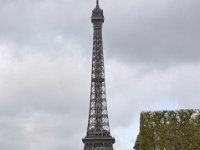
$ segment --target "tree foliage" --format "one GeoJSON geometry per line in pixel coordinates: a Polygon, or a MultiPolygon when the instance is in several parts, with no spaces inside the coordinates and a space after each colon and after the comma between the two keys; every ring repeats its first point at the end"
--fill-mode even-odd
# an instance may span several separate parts
{"type": "Polygon", "coordinates": [[[180,110],[176,111],[170,111],[142,112],[140,118],[140,133],[138,137],[137,141],[140,146],[139,149],[142,150],[200,150],[200,110],[180,110]]]}

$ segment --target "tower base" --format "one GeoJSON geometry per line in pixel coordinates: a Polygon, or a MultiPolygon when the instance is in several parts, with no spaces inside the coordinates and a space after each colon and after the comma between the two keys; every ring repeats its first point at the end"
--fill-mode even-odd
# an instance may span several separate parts
{"type": "Polygon", "coordinates": [[[113,145],[115,143],[115,139],[112,137],[100,137],[102,138],[98,137],[86,137],[82,139],[83,143],[85,144],[84,146],[84,150],[114,150],[113,145]]]}

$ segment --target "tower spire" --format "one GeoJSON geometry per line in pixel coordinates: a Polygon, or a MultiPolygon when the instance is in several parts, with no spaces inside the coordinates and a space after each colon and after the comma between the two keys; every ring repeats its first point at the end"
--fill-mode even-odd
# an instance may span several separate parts
{"type": "Polygon", "coordinates": [[[96,0],[96,6],[99,7],[99,0],[96,0]]]}

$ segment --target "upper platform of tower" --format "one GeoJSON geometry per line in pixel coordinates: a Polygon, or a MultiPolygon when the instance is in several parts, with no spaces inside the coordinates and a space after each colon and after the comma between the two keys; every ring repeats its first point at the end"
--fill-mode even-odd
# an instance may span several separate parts
{"type": "Polygon", "coordinates": [[[91,19],[92,23],[96,21],[99,21],[104,22],[104,18],[103,11],[99,6],[99,1],[97,0],[96,3],[96,8],[94,8],[92,12],[92,16],[91,19]]]}

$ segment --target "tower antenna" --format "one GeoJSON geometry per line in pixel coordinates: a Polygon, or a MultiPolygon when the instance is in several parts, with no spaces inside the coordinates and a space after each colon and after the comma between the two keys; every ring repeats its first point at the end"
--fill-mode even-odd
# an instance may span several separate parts
{"type": "Polygon", "coordinates": [[[97,0],[96,4],[98,8],[99,4],[99,0],[97,0]]]}

